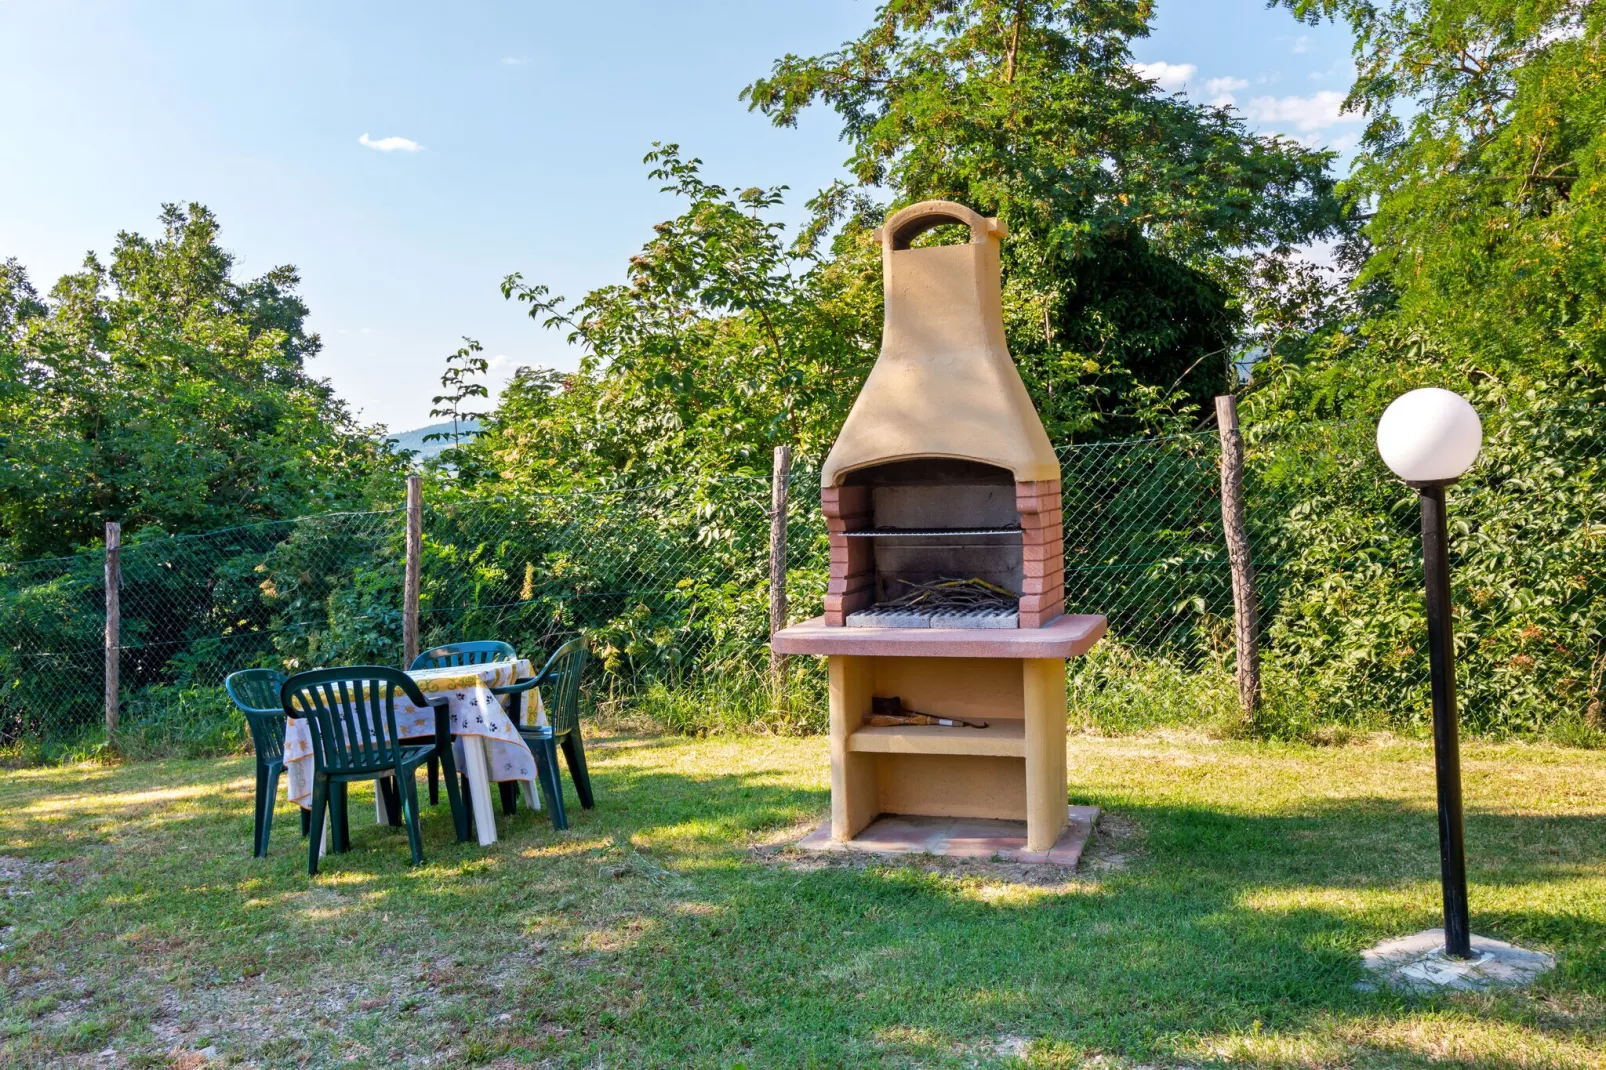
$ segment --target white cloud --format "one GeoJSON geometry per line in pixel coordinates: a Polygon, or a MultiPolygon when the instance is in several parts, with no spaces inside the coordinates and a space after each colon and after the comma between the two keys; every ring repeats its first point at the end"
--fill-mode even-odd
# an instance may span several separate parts
{"type": "Polygon", "coordinates": [[[1157,82],[1162,90],[1173,92],[1183,89],[1187,83],[1197,72],[1197,66],[1193,64],[1173,64],[1162,61],[1151,63],[1136,63],[1131,65],[1131,69],[1142,78],[1157,82]]]}
{"type": "Polygon", "coordinates": [[[1212,95],[1207,103],[1214,107],[1227,107],[1237,105],[1235,91],[1247,88],[1249,84],[1247,80],[1231,76],[1208,79],[1206,83],[1206,89],[1212,95]]]}
{"type": "Polygon", "coordinates": [[[397,151],[410,152],[418,152],[423,148],[420,144],[407,138],[396,136],[391,136],[378,139],[372,139],[365,133],[358,138],[358,143],[374,150],[387,153],[397,151]]]}
{"type": "Polygon", "coordinates": [[[1327,129],[1339,124],[1360,122],[1364,117],[1356,112],[1346,112],[1341,109],[1346,94],[1324,89],[1309,97],[1292,96],[1280,97],[1255,97],[1249,103],[1246,114],[1254,121],[1306,133],[1327,129]]]}
{"type": "Polygon", "coordinates": [[[1311,40],[1308,35],[1301,35],[1293,39],[1292,47],[1292,51],[1297,54],[1302,54],[1307,52],[1310,46],[1311,40]]]}
{"type": "Polygon", "coordinates": [[[506,354],[495,354],[488,360],[488,370],[495,371],[499,371],[511,365],[513,359],[506,354]]]}
{"type": "Polygon", "coordinates": [[[501,59],[501,63],[506,66],[521,66],[526,62],[523,58],[510,56],[506,56],[501,59]]]}

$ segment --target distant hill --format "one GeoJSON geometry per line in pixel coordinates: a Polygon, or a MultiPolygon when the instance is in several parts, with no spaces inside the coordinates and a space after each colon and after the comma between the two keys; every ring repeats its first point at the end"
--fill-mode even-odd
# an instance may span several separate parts
{"type": "MultiPolygon", "coordinates": [[[[450,438],[428,442],[423,441],[426,435],[445,433],[449,437],[453,429],[450,420],[411,430],[386,434],[387,438],[398,452],[409,450],[416,451],[420,459],[427,459],[437,455],[451,444],[450,438]]],[[[459,434],[479,430],[478,421],[465,421],[459,425],[459,434]]]]}

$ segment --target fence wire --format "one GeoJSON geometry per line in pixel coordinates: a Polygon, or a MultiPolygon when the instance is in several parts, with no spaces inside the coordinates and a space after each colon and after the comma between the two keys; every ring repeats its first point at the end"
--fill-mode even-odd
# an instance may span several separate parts
{"type": "MultiPolygon", "coordinates": [[[[650,487],[486,498],[439,479],[425,487],[420,622],[422,645],[494,636],[538,656],[574,634],[589,638],[601,684],[613,691],[758,670],[767,658],[770,485],[765,477],[728,476],[650,487]]],[[[1428,705],[1416,496],[1382,469],[1372,442],[1373,420],[1246,428],[1245,516],[1258,578],[1266,724],[1274,731],[1307,732],[1328,723],[1401,727],[1423,722],[1428,705]]],[[[1606,667],[1606,422],[1599,408],[1489,415],[1483,458],[1449,496],[1463,712],[1472,730],[1523,733],[1570,724],[1599,729],[1606,667]]],[[[134,726],[195,705],[225,710],[218,686],[229,671],[268,664],[291,671],[326,664],[401,663],[405,520],[401,509],[300,518],[174,538],[136,531],[121,552],[123,721],[134,726]]],[[[1218,434],[1200,434],[1061,447],[1067,611],[1106,614],[1110,636],[1070,671],[1073,716],[1104,728],[1236,717],[1231,578],[1220,516],[1218,434]]],[[[102,721],[104,589],[102,554],[0,565],[0,747],[81,733],[102,721]]],[[[817,469],[805,463],[792,470],[788,519],[788,593],[793,621],[818,614],[829,568],[817,469]]]]}

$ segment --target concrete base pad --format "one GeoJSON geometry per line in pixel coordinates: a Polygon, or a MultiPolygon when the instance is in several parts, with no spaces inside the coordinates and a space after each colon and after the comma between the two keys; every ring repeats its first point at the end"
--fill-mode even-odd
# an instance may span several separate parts
{"type": "Polygon", "coordinates": [[[1463,991],[1526,985],[1556,964],[1550,955],[1521,948],[1502,941],[1476,935],[1471,936],[1473,957],[1469,960],[1452,959],[1444,953],[1444,932],[1443,928],[1427,930],[1408,936],[1385,941],[1362,953],[1363,965],[1387,984],[1419,992],[1455,990],[1463,991]]]}
{"type": "Polygon", "coordinates": [[[1074,869],[1100,815],[1097,806],[1069,806],[1068,825],[1049,852],[1026,851],[1026,823],[1022,821],[889,815],[876,819],[851,841],[839,841],[832,839],[829,819],[798,843],[800,849],[822,851],[851,851],[886,854],[927,854],[952,858],[995,859],[1025,863],[1046,863],[1074,869]]]}

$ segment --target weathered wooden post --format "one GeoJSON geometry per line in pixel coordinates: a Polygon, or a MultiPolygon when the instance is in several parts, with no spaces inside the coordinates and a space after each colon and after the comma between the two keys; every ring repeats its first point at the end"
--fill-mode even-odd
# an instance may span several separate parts
{"type": "Polygon", "coordinates": [[[1244,446],[1233,395],[1222,395],[1215,399],[1221,447],[1220,475],[1222,521],[1231,570],[1234,601],[1236,669],[1240,706],[1246,722],[1253,722],[1260,704],[1261,692],[1258,644],[1258,605],[1250,546],[1245,528],[1243,488],[1244,446]]]}
{"type": "Polygon", "coordinates": [[[107,521],[105,525],[105,585],[106,613],[104,647],[104,680],[105,728],[109,740],[115,735],[119,723],[120,657],[120,591],[121,579],[120,556],[120,523],[107,521]]]}
{"type": "Polygon", "coordinates": [[[421,575],[422,529],[422,477],[418,474],[411,474],[407,481],[406,511],[405,522],[406,526],[403,635],[404,651],[403,666],[410,665],[419,652],[419,610],[421,575]]]}
{"type": "MultiPolygon", "coordinates": [[[[772,635],[786,627],[788,611],[786,584],[787,580],[787,529],[790,446],[782,445],[774,449],[772,479],[770,548],[770,630],[772,635]]],[[[787,656],[775,652],[772,646],[770,658],[771,693],[779,697],[784,679],[787,656]]]]}

